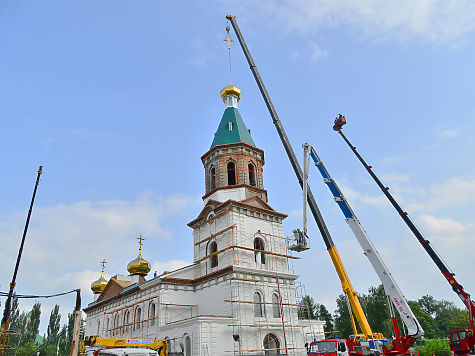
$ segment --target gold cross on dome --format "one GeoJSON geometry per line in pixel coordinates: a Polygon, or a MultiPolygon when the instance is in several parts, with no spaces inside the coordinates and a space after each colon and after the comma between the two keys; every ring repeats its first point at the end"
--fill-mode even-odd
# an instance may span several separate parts
{"type": "Polygon", "coordinates": [[[102,274],[103,274],[105,266],[105,264],[108,262],[104,259],[101,263],[102,267],[102,274]]]}
{"type": "Polygon", "coordinates": [[[142,235],[140,235],[137,239],[139,242],[139,250],[140,252],[143,244],[142,241],[146,239],[142,238],[142,235]]]}

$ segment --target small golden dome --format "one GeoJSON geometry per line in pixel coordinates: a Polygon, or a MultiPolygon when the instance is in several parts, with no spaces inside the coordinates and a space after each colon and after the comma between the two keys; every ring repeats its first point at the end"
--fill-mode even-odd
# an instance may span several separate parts
{"type": "Polygon", "coordinates": [[[127,268],[128,272],[133,275],[134,274],[142,275],[143,276],[147,275],[150,270],[151,270],[151,266],[149,262],[142,258],[141,254],[139,253],[138,257],[132,261],[128,263],[127,268]]]}
{"type": "Polygon", "coordinates": [[[224,101],[225,97],[229,95],[233,95],[237,97],[238,101],[241,99],[241,90],[237,87],[231,85],[231,82],[230,85],[222,89],[220,93],[221,96],[223,101],[224,101]]]}
{"type": "Polygon", "coordinates": [[[151,266],[149,262],[144,259],[141,255],[142,241],[144,240],[141,234],[140,237],[136,239],[139,241],[139,254],[137,258],[128,263],[127,268],[128,272],[132,275],[136,275],[136,274],[144,276],[148,274],[148,273],[151,269],[151,266]]]}
{"type": "Polygon", "coordinates": [[[94,294],[99,294],[103,292],[108,282],[108,281],[104,279],[103,275],[101,275],[100,279],[99,279],[95,281],[91,284],[91,289],[94,294]]]}

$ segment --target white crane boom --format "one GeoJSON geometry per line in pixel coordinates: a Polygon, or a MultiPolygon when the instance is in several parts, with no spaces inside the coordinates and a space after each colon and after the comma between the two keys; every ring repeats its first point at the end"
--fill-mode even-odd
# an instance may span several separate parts
{"type": "Polygon", "coordinates": [[[322,176],[323,180],[330,190],[336,202],[345,216],[345,219],[351,229],[382,283],[386,294],[394,305],[407,329],[408,335],[415,339],[423,335],[424,331],[413,313],[400,289],[372,242],[368,235],[346,200],[336,183],[331,177],[320,158],[313,147],[308,144],[304,144],[304,162],[308,153],[310,158],[311,157],[322,176]]]}

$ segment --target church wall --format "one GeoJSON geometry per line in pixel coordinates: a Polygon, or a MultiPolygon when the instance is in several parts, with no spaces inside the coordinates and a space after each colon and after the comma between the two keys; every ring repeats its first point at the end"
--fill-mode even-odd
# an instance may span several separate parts
{"type": "Polygon", "coordinates": [[[173,271],[134,287],[95,308],[87,309],[86,336],[98,334],[102,337],[168,338],[172,352],[180,352],[190,344],[191,355],[216,356],[237,354],[240,345],[232,339],[237,333],[241,339],[242,356],[264,354],[264,337],[271,335],[281,348],[285,347],[282,318],[284,318],[288,355],[305,355],[304,344],[313,340],[314,335],[323,339],[323,322],[299,320],[294,281],[299,277],[292,272],[282,223],[285,215],[275,212],[267,203],[267,193],[264,189],[263,178],[264,151],[241,141],[215,146],[202,156],[205,180],[204,210],[189,226],[194,226],[193,235],[194,264],[177,271],[173,271]],[[139,329],[129,326],[127,332],[112,334],[107,329],[107,319],[111,328],[114,315],[119,315],[119,324],[123,326],[126,310],[131,310],[131,324],[136,307],[141,307],[143,323],[139,329]],[[229,185],[227,167],[230,161],[235,162],[236,185],[229,185]],[[155,305],[157,317],[153,326],[147,315],[151,305],[155,305]],[[211,250],[216,242],[217,265],[212,267],[211,250]],[[252,186],[249,176],[249,162],[253,165],[255,174],[252,186]],[[213,188],[210,175],[212,166],[215,170],[213,188]],[[282,300],[282,311],[275,298],[282,300]]]}

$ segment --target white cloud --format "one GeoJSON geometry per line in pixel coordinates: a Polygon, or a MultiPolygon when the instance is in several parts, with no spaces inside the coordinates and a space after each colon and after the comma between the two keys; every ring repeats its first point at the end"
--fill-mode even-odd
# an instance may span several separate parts
{"type": "Polygon", "coordinates": [[[419,214],[418,221],[422,224],[423,229],[431,234],[446,235],[454,235],[461,234],[467,231],[467,227],[460,223],[450,219],[440,218],[439,219],[431,215],[427,214],[419,214]]]}
{"type": "Polygon", "coordinates": [[[461,178],[454,177],[444,182],[433,184],[426,188],[427,192],[427,197],[426,199],[413,202],[406,207],[409,212],[422,211],[432,211],[444,208],[459,207],[475,203],[475,179],[469,180],[465,180],[461,178]]]}
{"type": "Polygon", "coordinates": [[[323,28],[342,26],[349,27],[361,35],[377,40],[394,39],[398,41],[421,40],[431,43],[453,45],[466,40],[475,29],[475,2],[468,0],[453,1],[433,0],[421,0],[417,1],[403,0],[364,0],[360,1],[342,0],[327,1],[323,0],[308,1],[294,0],[283,0],[270,2],[253,1],[245,2],[243,6],[251,13],[266,12],[266,19],[274,19],[275,25],[288,31],[297,32],[304,34],[314,33],[323,28]]]}
{"type": "Polygon", "coordinates": [[[448,129],[446,130],[445,130],[440,133],[440,137],[445,140],[451,139],[455,138],[458,134],[459,133],[458,130],[452,129],[448,129]]]}
{"type": "Polygon", "coordinates": [[[311,46],[311,58],[313,62],[317,61],[319,59],[328,57],[328,53],[327,51],[322,49],[316,44],[312,42],[310,46],[311,46]]]}
{"type": "MultiPolygon", "coordinates": [[[[35,206],[17,278],[17,293],[43,295],[57,293],[81,287],[85,302],[93,300],[89,285],[100,276],[100,262],[104,257],[110,263],[106,265],[106,276],[126,273],[126,263],[137,256],[137,242],[134,238],[142,233],[145,238],[144,257],[148,259],[160,273],[164,269],[173,269],[183,266],[186,262],[176,259],[179,255],[179,251],[173,250],[177,253],[174,260],[157,262],[154,251],[163,250],[163,245],[172,237],[177,238],[167,220],[173,217],[182,215],[189,209],[193,209],[201,204],[200,200],[181,196],[163,197],[148,193],[131,200],[83,201],[70,204],[59,204],[52,206],[35,206]]],[[[25,211],[0,215],[0,276],[1,290],[6,291],[13,271],[25,217],[25,211]]],[[[63,315],[72,309],[74,301],[65,297],[59,301],[50,299],[41,303],[50,307],[56,303],[61,304],[63,315]]],[[[29,308],[34,302],[25,302],[22,307],[29,308]]],[[[42,315],[47,319],[46,308],[42,315]]],[[[48,321],[42,320],[43,325],[48,321]]]]}
{"type": "MultiPolygon", "coordinates": [[[[288,217],[291,218],[302,218],[303,213],[303,209],[294,209],[287,213],[288,217]]],[[[309,213],[307,210],[307,214],[309,213]]]]}
{"type": "Polygon", "coordinates": [[[166,271],[169,272],[173,271],[191,264],[191,263],[186,261],[180,260],[172,260],[170,261],[162,262],[158,262],[158,261],[153,263],[151,273],[154,273],[156,270],[158,274],[159,275],[166,271]]]}
{"type": "Polygon", "coordinates": [[[384,174],[382,175],[382,179],[384,182],[391,183],[401,183],[409,181],[410,176],[406,174],[384,174]]]}
{"type": "Polygon", "coordinates": [[[392,164],[400,161],[404,159],[406,157],[400,156],[389,156],[384,158],[383,157],[382,163],[385,164],[392,164]]]}
{"type": "Polygon", "coordinates": [[[346,197],[350,205],[354,202],[358,201],[368,205],[376,207],[380,209],[387,207],[387,203],[386,198],[382,195],[373,196],[365,193],[361,193],[348,186],[344,184],[338,184],[345,197],[346,197]]]}

